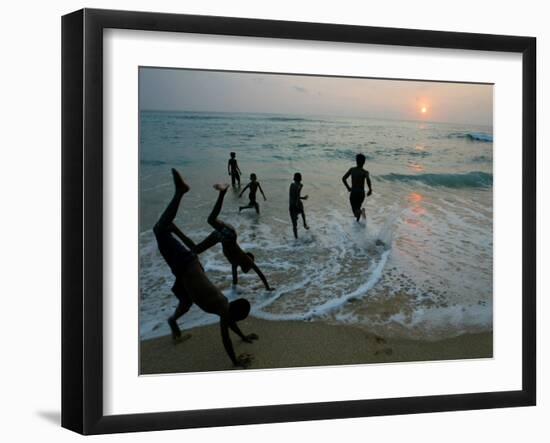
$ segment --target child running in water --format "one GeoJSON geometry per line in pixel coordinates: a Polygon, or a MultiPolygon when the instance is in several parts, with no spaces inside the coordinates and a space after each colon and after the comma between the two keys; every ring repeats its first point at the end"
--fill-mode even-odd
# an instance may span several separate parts
{"type": "Polygon", "coordinates": [[[221,335],[224,348],[234,366],[247,367],[250,363],[250,357],[245,355],[236,357],[229,334],[229,328],[243,340],[250,343],[259,337],[255,334],[244,335],[237,326],[237,321],[243,320],[248,316],[250,309],[250,303],[244,298],[229,302],[222,292],[210,281],[195,253],[187,249],[174,235],[178,236],[184,243],[188,240],[179,229],[175,226],[174,221],[182,198],[190,189],[176,170],[172,169],[175,191],[171,201],[153,228],[160,253],[176,278],[172,291],[178,299],[179,303],[173,315],[167,320],[172,332],[172,337],[175,342],[181,340],[181,332],[176,321],[189,310],[193,303],[205,312],[218,315],[220,319],[221,335]]]}
{"type": "Polygon", "coordinates": [[[289,192],[289,211],[292,224],[293,228],[293,232],[296,239],[298,238],[297,231],[297,225],[298,215],[302,215],[303,224],[305,229],[309,229],[307,224],[303,205],[302,200],[307,200],[308,196],[307,195],[303,196],[300,195],[303,186],[301,182],[302,178],[301,173],[298,172],[294,174],[294,182],[290,185],[289,192]]]}
{"type": "Polygon", "coordinates": [[[255,208],[257,214],[260,214],[259,205],[256,200],[256,193],[259,188],[265,202],[266,198],[264,193],[259,182],[257,181],[257,177],[255,173],[250,174],[250,181],[241,192],[239,195],[239,199],[247,189],[250,189],[249,196],[249,201],[248,205],[239,207],[239,212],[245,209],[251,208],[255,208]]]}
{"type": "Polygon", "coordinates": [[[361,207],[365,198],[365,181],[369,189],[366,195],[369,196],[372,194],[372,187],[369,172],[363,168],[366,158],[363,154],[356,154],[356,162],[357,166],[350,168],[342,178],[342,180],[347,189],[350,194],[349,198],[352,211],[358,223],[362,215],[365,220],[366,216],[365,209],[361,207]],[[350,187],[347,180],[351,175],[351,180],[352,186],[350,187]]]}
{"type": "Polygon", "coordinates": [[[231,151],[230,155],[230,159],[228,161],[228,173],[231,177],[231,183],[234,188],[237,182],[238,187],[240,187],[240,179],[241,171],[237,163],[236,157],[236,153],[231,151]]]}

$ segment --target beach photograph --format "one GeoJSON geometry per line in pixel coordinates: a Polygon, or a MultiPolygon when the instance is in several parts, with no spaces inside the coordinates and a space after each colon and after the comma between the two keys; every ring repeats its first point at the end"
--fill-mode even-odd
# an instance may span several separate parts
{"type": "Polygon", "coordinates": [[[140,375],[237,370],[249,370],[493,358],[493,84],[140,67],[139,72],[139,361],[140,375]]]}

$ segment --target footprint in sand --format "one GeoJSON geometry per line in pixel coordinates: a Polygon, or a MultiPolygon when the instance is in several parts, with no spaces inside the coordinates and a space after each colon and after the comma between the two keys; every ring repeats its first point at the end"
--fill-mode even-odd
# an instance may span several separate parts
{"type": "Polygon", "coordinates": [[[254,359],[253,355],[248,353],[241,353],[237,358],[242,368],[246,369],[250,367],[253,363],[254,359]]]}
{"type": "Polygon", "coordinates": [[[382,337],[378,335],[375,334],[371,335],[367,335],[367,340],[371,340],[374,342],[373,347],[374,355],[381,356],[385,355],[389,356],[393,354],[393,349],[387,346],[387,340],[382,337]]]}
{"type": "Polygon", "coordinates": [[[385,344],[386,342],[386,340],[382,337],[375,335],[374,338],[375,338],[375,342],[378,344],[385,344]]]}
{"type": "Polygon", "coordinates": [[[376,355],[388,355],[388,356],[393,354],[393,349],[391,348],[383,348],[385,349],[378,350],[373,354],[376,355]]]}

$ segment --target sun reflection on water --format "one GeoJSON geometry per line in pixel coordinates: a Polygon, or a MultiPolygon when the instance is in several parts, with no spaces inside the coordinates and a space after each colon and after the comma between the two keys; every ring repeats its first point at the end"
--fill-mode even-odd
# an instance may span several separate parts
{"type": "Polygon", "coordinates": [[[409,162],[408,167],[413,171],[418,173],[426,171],[425,170],[425,169],[421,164],[414,162],[410,161],[412,162],[409,162]]]}

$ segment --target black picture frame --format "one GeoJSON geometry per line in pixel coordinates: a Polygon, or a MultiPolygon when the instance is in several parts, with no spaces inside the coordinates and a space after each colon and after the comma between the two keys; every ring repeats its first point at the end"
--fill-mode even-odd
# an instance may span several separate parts
{"type": "Polygon", "coordinates": [[[207,16],[83,9],[64,16],[62,20],[62,426],[82,434],[97,434],[296,421],[524,406],[536,405],[536,38],[527,37],[432,31],[207,16]],[[307,40],[508,52],[522,54],[522,159],[523,230],[522,235],[522,390],[493,392],[299,404],[291,404],[107,416],[103,413],[103,301],[102,297],[103,239],[103,31],[108,28],[307,40]]]}

